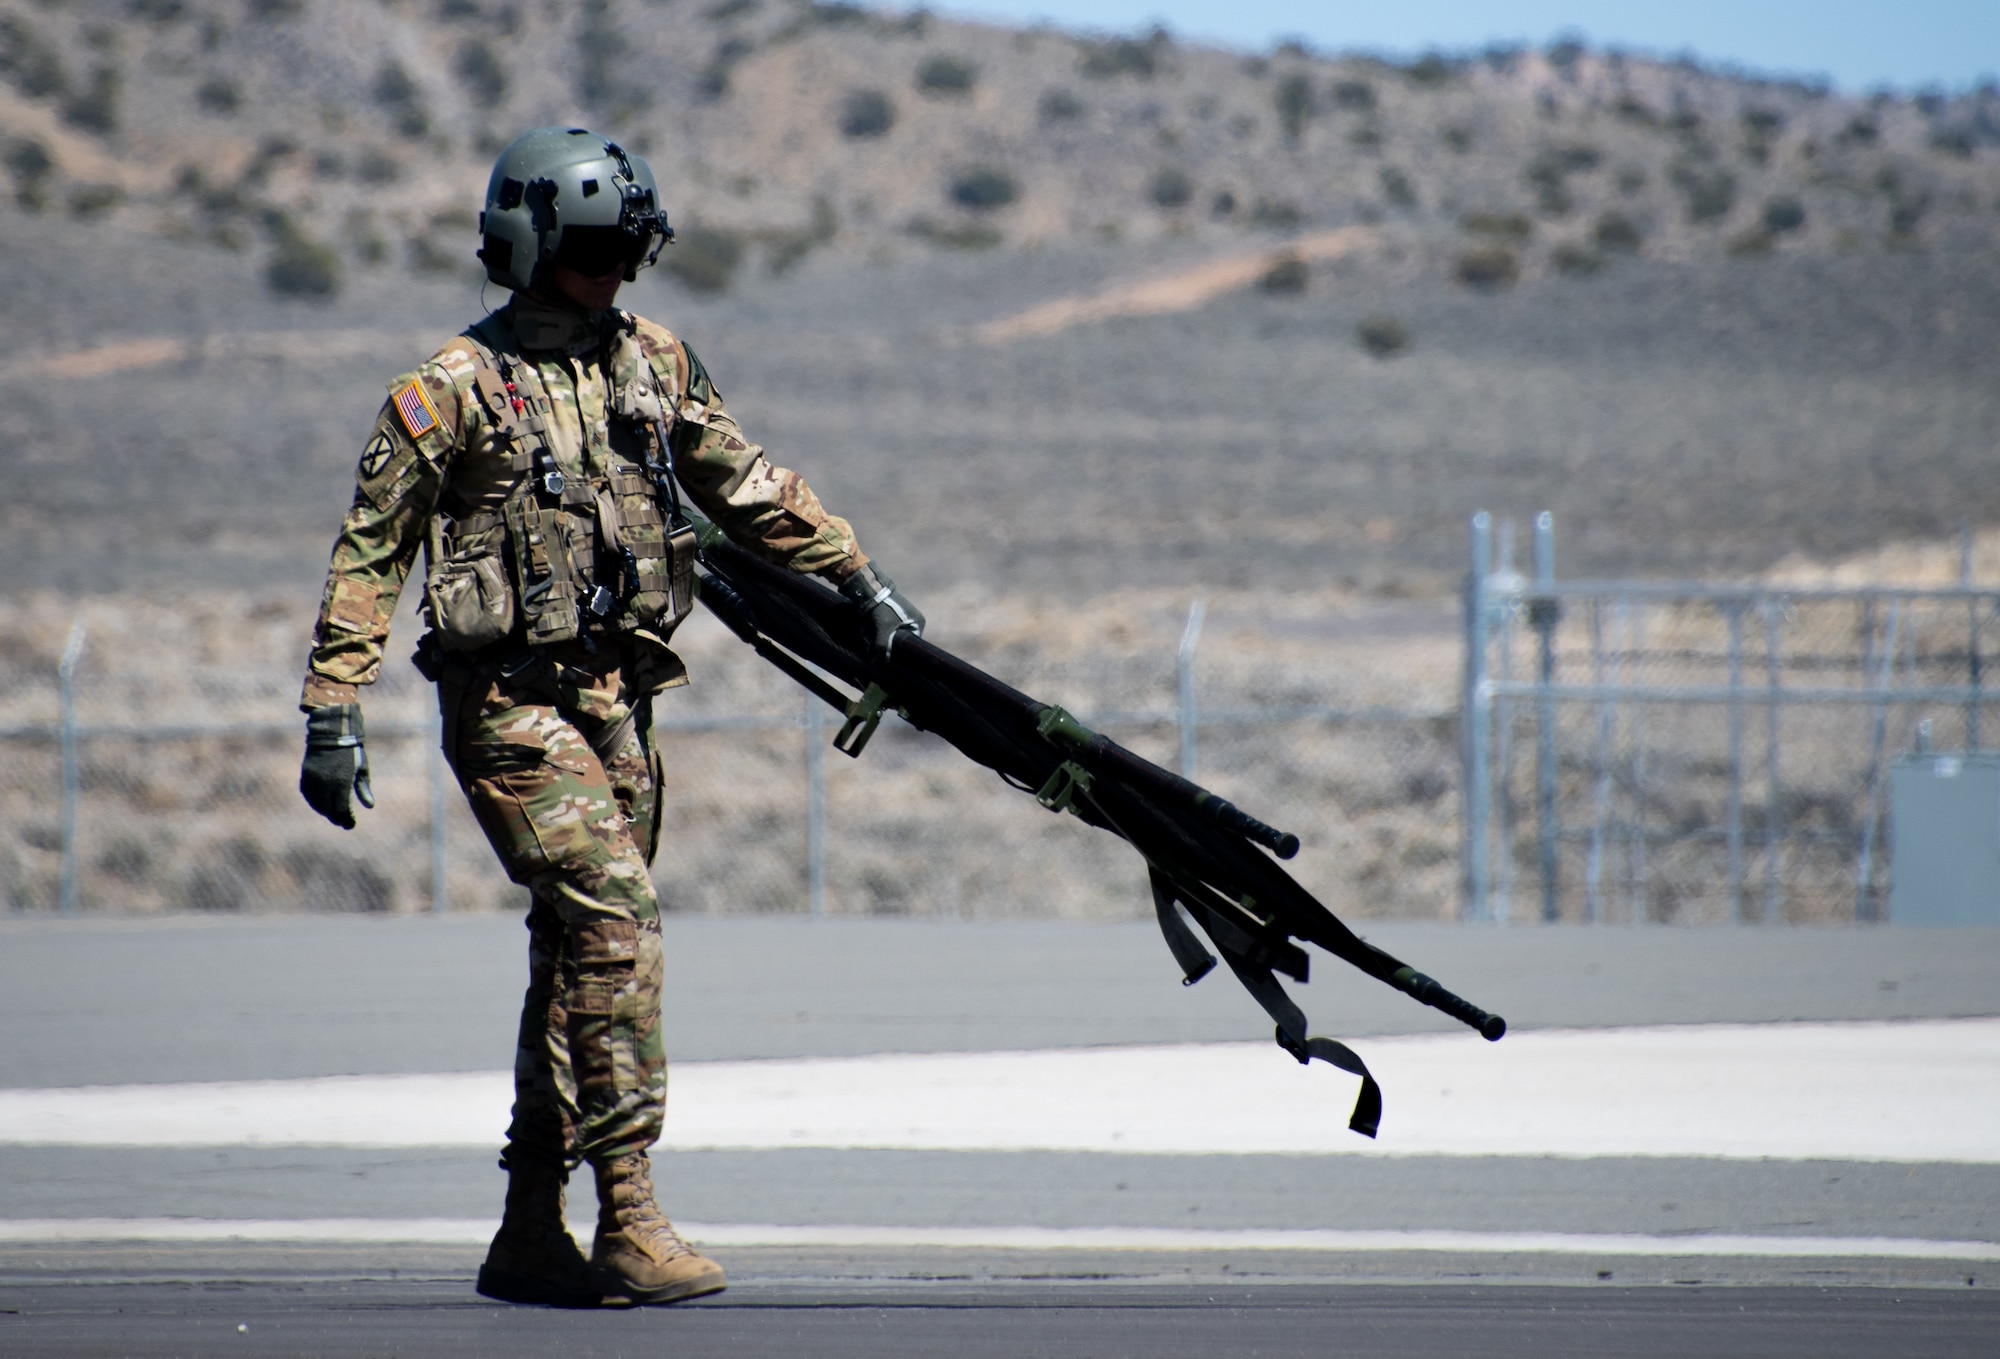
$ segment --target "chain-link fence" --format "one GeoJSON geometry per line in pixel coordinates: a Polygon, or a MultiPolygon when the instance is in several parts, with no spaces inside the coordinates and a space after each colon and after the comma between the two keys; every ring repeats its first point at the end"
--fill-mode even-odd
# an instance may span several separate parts
{"type": "MultiPolygon", "coordinates": [[[[25,676],[0,714],[0,896],[13,911],[414,911],[518,906],[525,893],[504,880],[438,753],[431,690],[396,660],[365,696],[376,808],[345,833],[311,814],[295,791],[302,732],[287,671],[232,657],[226,631],[172,693],[121,644],[76,630],[60,664],[25,676]]],[[[1352,603],[1222,604],[1210,612],[1210,645],[1198,648],[1199,621],[1150,602],[1103,605],[1072,656],[1052,657],[1045,638],[1024,651],[1012,634],[975,638],[982,660],[1168,767],[1182,767],[1306,842],[1294,870],[1336,910],[1446,919],[1456,913],[1454,623],[1445,605],[1388,610],[1388,623],[1352,603]],[[1358,658],[1345,643],[1386,630],[1387,638],[1358,658]]],[[[890,719],[857,761],[829,750],[836,719],[700,617],[685,631],[698,684],[658,700],[655,732],[666,763],[664,830],[653,872],[667,910],[1119,919],[1149,912],[1142,862],[1115,839],[1048,812],[935,738],[890,719]]]]}
{"type": "MultiPolygon", "coordinates": [[[[1889,767],[1920,745],[1976,752],[2000,728],[1981,660],[2000,594],[1968,584],[1839,588],[1557,581],[1546,519],[1532,578],[1519,574],[1481,516],[1465,600],[1389,600],[1333,591],[1293,597],[1218,595],[1204,614],[1164,594],[1131,594],[1060,607],[1000,599],[940,601],[950,648],[1166,766],[1178,767],[1304,843],[1289,869],[1333,909],[1352,918],[1701,922],[1883,919],[1890,872],[1889,767]]],[[[432,690],[398,658],[365,698],[378,807],[345,833],[314,817],[295,793],[302,725],[293,707],[304,600],[94,606],[92,630],[64,635],[60,600],[0,617],[0,895],[13,911],[475,910],[519,906],[437,754],[432,690]]],[[[667,766],[663,838],[653,873],[668,911],[1122,919],[1148,912],[1142,862],[1118,841],[1039,807],[935,738],[890,720],[858,761],[829,751],[834,718],[700,613],[677,638],[697,683],[659,699],[656,732],[667,766]]]]}
{"type": "Polygon", "coordinates": [[[1471,918],[1701,923],[1874,921],[1886,918],[1890,872],[1889,770],[1896,757],[1913,749],[1977,750],[1996,733],[1995,692],[1984,684],[1983,639],[2000,615],[2000,591],[1972,586],[1969,544],[1956,586],[1819,588],[1556,580],[1552,521],[1537,520],[1532,580],[1513,569],[1511,543],[1493,543],[1486,517],[1475,518],[1466,610],[1466,913],[1471,918]]]}

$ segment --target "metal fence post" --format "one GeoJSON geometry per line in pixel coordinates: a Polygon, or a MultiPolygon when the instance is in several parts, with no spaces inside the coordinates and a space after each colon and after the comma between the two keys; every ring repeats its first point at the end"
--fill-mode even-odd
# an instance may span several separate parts
{"type": "Polygon", "coordinates": [[[1725,817],[1730,918],[1736,924],[1744,921],[1743,899],[1744,873],[1743,850],[1744,712],[1742,680],[1744,606],[1738,600],[1724,603],[1728,642],[1727,658],[1729,697],[1727,713],[1729,752],[1729,779],[1725,817]]]}
{"type": "MultiPolygon", "coordinates": [[[[1616,702],[1599,702],[1594,754],[1593,821],[1586,870],[1585,920],[1595,924],[1607,918],[1602,891],[1603,864],[1612,792],[1611,748],[1617,717],[1616,702]]],[[[1591,600],[1591,641],[1593,657],[1593,682],[1602,689],[1608,683],[1601,599],[1591,600]]],[[[1623,651],[1630,627],[1626,603],[1619,601],[1614,617],[1619,630],[1617,683],[1624,684],[1623,651]]]]}
{"type": "Polygon", "coordinates": [[[1470,566],[1466,580],[1464,605],[1465,659],[1462,700],[1462,802],[1465,890],[1462,918],[1478,922],[1489,918],[1490,712],[1487,666],[1487,578],[1491,557],[1491,517],[1483,510],[1470,517],[1470,566]]]}
{"type": "MultiPolygon", "coordinates": [[[[1980,718],[1982,671],[1980,648],[1980,621],[1978,600],[1967,598],[1968,637],[1968,687],[1971,692],[1965,711],[1966,740],[1965,747],[1968,753],[1979,752],[1981,745],[1980,718]]],[[[1973,584],[1973,541],[1970,520],[1962,520],[1960,527],[1960,585],[1969,592],[1973,584]]]]}
{"type": "Polygon", "coordinates": [[[825,860],[826,803],[824,780],[823,712],[817,696],[806,695],[804,721],[806,745],[807,813],[808,904],[810,918],[817,920],[825,918],[826,865],[825,860]]]}
{"type": "Polygon", "coordinates": [[[447,827],[449,768],[442,746],[443,737],[442,710],[432,725],[433,740],[428,761],[429,790],[431,911],[444,914],[449,908],[449,881],[447,827]]]}
{"type": "MultiPolygon", "coordinates": [[[[1879,920],[1879,898],[1873,889],[1875,849],[1881,813],[1880,809],[1883,761],[1887,737],[1888,697],[1893,686],[1901,616],[1901,600],[1891,600],[1876,688],[1882,697],[1874,710],[1870,761],[1866,785],[1866,809],[1858,864],[1855,918],[1857,922],[1879,920]]],[[[1871,608],[1869,642],[1873,642],[1873,621],[1871,608]]]]}
{"type": "Polygon", "coordinates": [[[1497,693],[1489,688],[1492,729],[1494,733],[1493,777],[1488,787],[1498,849],[1497,862],[1488,861],[1491,881],[1486,915],[1496,923],[1509,923],[1517,864],[1515,849],[1517,814],[1515,794],[1516,710],[1504,687],[1513,683],[1514,612],[1523,584],[1514,559],[1514,520],[1503,516],[1497,527],[1494,566],[1486,581],[1487,627],[1496,628],[1497,678],[1502,689],[1497,693]],[[1504,609],[1497,604],[1496,597],[1507,600],[1504,609]]]}
{"type": "Polygon", "coordinates": [[[1782,918],[1780,860],[1783,832],[1782,786],[1780,779],[1780,666],[1779,629],[1781,606],[1766,599],[1763,610],[1765,623],[1768,701],[1766,744],[1766,801],[1764,839],[1765,847],[1763,923],[1778,923],[1782,918]]]}
{"type": "Polygon", "coordinates": [[[1194,665],[1195,653],[1205,614],[1205,600],[1198,597],[1192,602],[1177,652],[1176,665],[1177,715],[1179,746],[1179,770],[1182,777],[1192,781],[1196,776],[1197,752],[1197,710],[1194,665]]]}
{"type": "Polygon", "coordinates": [[[1546,923],[1558,920],[1558,860],[1556,708],[1551,689],[1555,681],[1555,635],[1560,610],[1554,595],[1554,541],[1552,513],[1544,510],[1535,517],[1533,547],[1537,586],[1541,593],[1530,605],[1531,621],[1538,635],[1538,680],[1541,687],[1537,715],[1538,735],[1536,756],[1538,853],[1541,882],[1541,917],[1546,923]]]}
{"type": "Polygon", "coordinates": [[[1629,720],[1632,745],[1629,768],[1631,820],[1627,842],[1627,925],[1645,924],[1649,918],[1650,868],[1648,834],[1646,823],[1646,781],[1648,773],[1644,706],[1634,702],[1629,720]]]}
{"type": "Polygon", "coordinates": [[[77,819],[80,777],[76,713],[75,681],[86,638],[86,625],[80,617],[72,623],[58,669],[59,688],[60,798],[60,853],[59,910],[65,914],[75,913],[78,905],[78,866],[77,819]]]}

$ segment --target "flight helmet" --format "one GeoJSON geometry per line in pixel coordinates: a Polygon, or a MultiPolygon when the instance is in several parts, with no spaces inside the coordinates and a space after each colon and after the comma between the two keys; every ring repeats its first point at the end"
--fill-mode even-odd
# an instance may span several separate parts
{"type": "Polygon", "coordinates": [[[519,292],[533,286],[548,266],[559,263],[591,278],[622,270],[627,281],[656,260],[661,247],[675,236],[659,201],[656,181],[645,160],[587,129],[550,127],[533,130],[511,143],[499,156],[490,179],[479,224],[483,239],[478,255],[493,283],[519,292]]]}

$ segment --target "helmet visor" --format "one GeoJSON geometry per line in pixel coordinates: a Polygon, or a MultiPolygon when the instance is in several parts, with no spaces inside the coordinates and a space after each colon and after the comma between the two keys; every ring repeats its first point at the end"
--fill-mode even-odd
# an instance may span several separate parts
{"type": "Polygon", "coordinates": [[[633,233],[621,226],[573,226],[565,229],[554,260],[556,264],[589,278],[602,278],[612,274],[629,273],[647,258],[652,246],[652,233],[633,233]]]}

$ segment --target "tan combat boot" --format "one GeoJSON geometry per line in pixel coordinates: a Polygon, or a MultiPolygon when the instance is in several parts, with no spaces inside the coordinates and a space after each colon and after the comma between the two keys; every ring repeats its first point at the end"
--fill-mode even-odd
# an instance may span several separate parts
{"type": "Polygon", "coordinates": [[[602,1299],[591,1268],[568,1231],[565,1213],[565,1172],[558,1167],[516,1164],[511,1167],[502,1224],[477,1275],[476,1289],[480,1294],[504,1301],[566,1307],[596,1307],[602,1299]]]}
{"type": "Polygon", "coordinates": [[[608,1303],[623,1301],[638,1304],[668,1303],[721,1290],[727,1285],[723,1270],[715,1263],[697,1253],[679,1235],[656,1204],[647,1156],[642,1152],[620,1157],[596,1167],[600,1214],[591,1260],[599,1288],[608,1303]]]}

